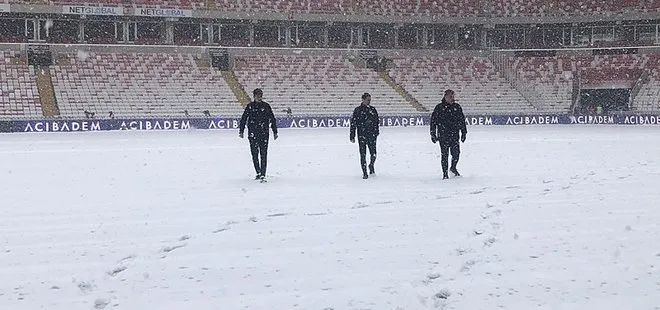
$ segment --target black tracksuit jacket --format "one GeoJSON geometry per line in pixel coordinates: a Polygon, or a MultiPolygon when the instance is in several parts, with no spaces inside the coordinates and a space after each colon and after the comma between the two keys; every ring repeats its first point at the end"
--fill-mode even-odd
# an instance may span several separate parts
{"type": "Polygon", "coordinates": [[[450,104],[443,98],[441,103],[437,105],[432,113],[430,121],[430,135],[442,144],[447,144],[458,143],[459,139],[459,131],[464,135],[468,132],[467,131],[464,114],[460,105],[457,103],[450,104]]]}
{"type": "Polygon", "coordinates": [[[247,124],[249,138],[250,137],[269,137],[269,127],[272,128],[273,133],[277,134],[278,129],[277,126],[277,122],[271,107],[267,102],[263,101],[260,102],[254,101],[247,105],[241,118],[239,125],[239,133],[243,134],[247,124]]]}

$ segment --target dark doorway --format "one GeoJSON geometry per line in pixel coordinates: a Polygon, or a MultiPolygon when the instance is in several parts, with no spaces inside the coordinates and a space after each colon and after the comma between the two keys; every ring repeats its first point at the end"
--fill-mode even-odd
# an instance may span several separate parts
{"type": "Polygon", "coordinates": [[[631,89],[583,89],[580,93],[580,103],[578,112],[582,114],[590,114],[594,115],[599,114],[607,114],[613,112],[629,110],[629,100],[631,89]]]}

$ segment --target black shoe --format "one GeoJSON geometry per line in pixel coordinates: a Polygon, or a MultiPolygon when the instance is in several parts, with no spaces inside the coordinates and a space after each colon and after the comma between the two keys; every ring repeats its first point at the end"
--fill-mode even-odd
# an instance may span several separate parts
{"type": "Polygon", "coordinates": [[[460,174],[455,167],[454,167],[449,170],[456,176],[460,176],[460,174]]]}
{"type": "Polygon", "coordinates": [[[446,174],[443,174],[443,181],[445,179],[449,179],[449,178],[448,174],[444,173],[446,174]]]}
{"type": "Polygon", "coordinates": [[[363,179],[368,179],[369,177],[369,175],[365,173],[364,175],[363,173],[363,179]]]}
{"type": "Polygon", "coordinates": [[[262,178],[261,174],[257,174],[254,179],[257,180],[263,179],[262,178]]]}
{"type": "Polygon", "coordinates": [[[375,173],[374,166],[375,165],[371,164],[369,166],[369,174],[373,174],[375,173]]]}

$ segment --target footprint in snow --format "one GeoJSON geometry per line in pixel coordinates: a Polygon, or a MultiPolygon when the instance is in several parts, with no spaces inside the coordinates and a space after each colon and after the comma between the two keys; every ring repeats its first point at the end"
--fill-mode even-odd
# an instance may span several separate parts
{"type": "Polygon", "coordinates": [[[483,242],[485,247],[489,247],[493,245],[497,240],[496,238],[492,237],[487,239],[483,242]]]}
{"type": "Polygon", "coordinates": [[[442,276],[438,273],[432,273],[428,275],[427,274],[427,279],[430,280],[435,280],[441,277],[442,276]]]}
{"type": "Polygon", "coordinates": [[[463,266],[460,269],[461,272],[466,272],[470,271],[471,267],[473,267],[476,263],[476,261],[472,260],[468,260],[470,261],[465,262],[463,266]]]}
{"type": "Polygon", "coordinates": [[[91,292],[93,289],[93,285],[90,283],[82,281],[83,282],[78,283],[78,285],[77,285],[81,292],[82,291],[84,293],[91,292]]]}
{"type": "Polygon", "coordinates": [[[446,299],[450,297],[451,296],[451,292],[447,289],[442,289],[441,291],[435,294],[435,297],[441,299],[446,299]]]}
{"type": "Polygon", "coordinates": [[[97,309],[103,309],[108,305],[110,304],[110,300],[106,299],[99,298],[94,301],[94,308],[97,309]]]}
{"type": "Polygon", "coordinates": [[[113,277],[126,270],[127,270],[127,267],[123,266],[119,266],[107,272],[107,274],[113,277]]]}
{"type": "Polygon", "coordinates": [[[168,253],[180,248],[184,247],[188,244],[183,243],[185,244],[181,244],[172,246],[166,246],[162,248],[160,252],[164,253],[168,253]]]}
{"type": "MultiPolygon", "coordinates": [[[[231,221],[228,221],[221,227],[211,232],[213,233],[217,233],[229,230],[233,225],[238,224],[238,222],[229,220],[231,221]]],[[[255,220],[256,222],[256,217],[255,220]]]]}
{"type": "Polygon", "coordinates": [[[289,213],[276,213],[274,214],[270,214],[266,216],[268,217],[280,217],[285,216],[291,214],[289,213]]]}
{"type": "Polygon", "coordinates": [[[511,203],[516,201],[518,199],[507,199],[503,201],[503,204],[507,204],[507,205],[511,203]]]}
{"type": "Polygon", "coordinates": [[[217,229],[211,232],[214,233],[218,233],[226,231],[230,229],[230,226],[224,226],[226,227],[222,227],[217,229]]]}
{"type": "Polygon", "coordinates": [[[119,263],[121,263],[134,260],[136,257],[136,255],[135,254],[131,254],[119,260],[119,263]]]}

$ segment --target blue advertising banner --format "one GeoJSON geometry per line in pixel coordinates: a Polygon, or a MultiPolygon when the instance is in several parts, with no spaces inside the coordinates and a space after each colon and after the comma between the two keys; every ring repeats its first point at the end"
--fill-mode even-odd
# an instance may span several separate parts
{"type": "MultiPolygon", "coordinates": [[[[30,120],[0,121],[0,132],[76,132],[99,131],[134,130],[148,131],[155,130],[184,130],[203,129],[207,130],[238,129],[240,118],[176,118],[164,119],[104,119],[96,120],[92,119],[78,120],[30,120]]],[[[467,126],[514,125],[596,124],[629,125],[660,125],[660,115],[627,115],[593,116],[551,115],[484,115],[480,116],[466,116],[467,126]]],[[[347,115],[336,117],[284,117],[277,120],[279,128],[343,128],[350,127],[350,119],[347,115]]],[[[429,126],[429,115],[415,116],[387,116],[381,117],[381,126],[388,127],[429,126]]]]}

